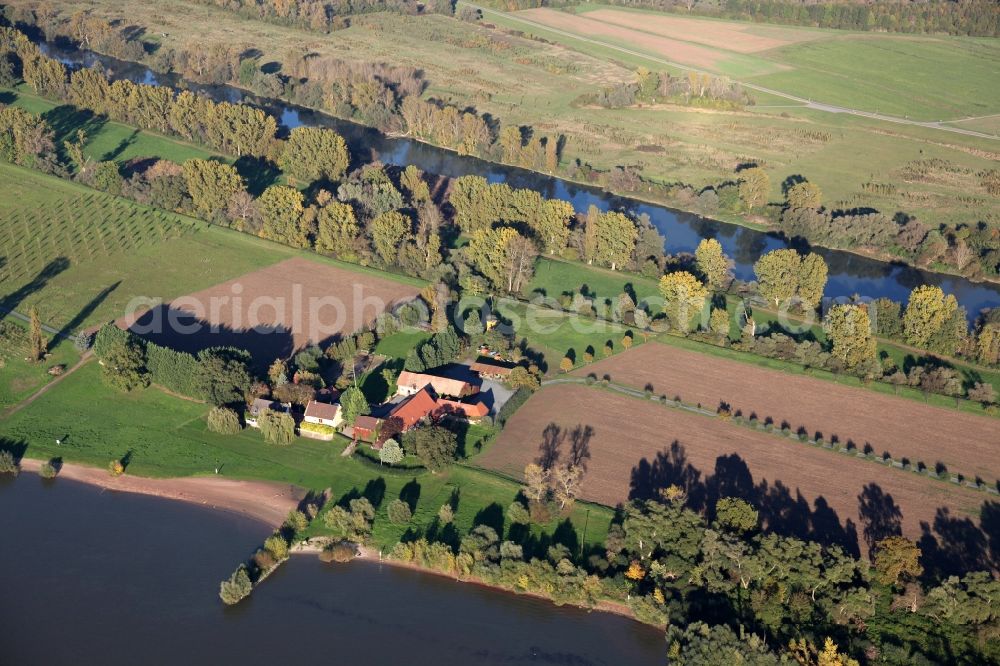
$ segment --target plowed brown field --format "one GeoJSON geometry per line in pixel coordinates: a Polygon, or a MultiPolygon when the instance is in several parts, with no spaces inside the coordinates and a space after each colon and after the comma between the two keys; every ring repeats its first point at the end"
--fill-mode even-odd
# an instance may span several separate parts
{"type": "Polygon", "coordinates": [[[604,37],[614,39],[665,57],[675,61],[703,68],[714,68],[718,63],[726,58],[726,54],[706,46],[639,31],[587,18],[588,14],[576,15],[544,8],[523,11],[518,14],[549,27],[591,37],[604,37]]]}
{"type": "Polygon", "coordinates": [[[770,416],[777,425],[786,420],[793,430],[803,427],[811,434],[820,431],[828,442],[835,436],[842,442],[853,441],[861,451],[868,442],[878,455],[886,451],[897,459],[908,457],[914,463],[921,461],[930,467],[941,461],[953,472],[971,476],[979,475],[989,483],[1000,478],[1000,420],[923,404],[919,402],[801,375],[795,375],[687,350],[660,343],[643,345],[580,369],[576,374],[610,375],[612,382],[642,388],[650,383],[657,394],[679,395],[686,404],[700,403],[712,411],[725,401],[748,417],[754,412],[761,421],[770,416]]]}
{"type": "Polygon", "coordinates": [[[655,497],[658,490],[674,483],[686,488],[694,508],[710,507],[718,497],[739,496],[758,506],[766,528],[830,543],[840,543],[855,553],[867,551],[868,545],[891,533],[897,525],[907,537],[918,538],[922,533],[921,522],[932,524],[941,508],[954,518],[975,515],[987,497],[982,493],[816,447],[741,427],[723,420],[575,383],[544,387],[513,416],[498,439],[476,462],[481,465],[520,478],[526,464],[541,458],[544,442],[556,442],[560,461],[572,457],[574,449],[588,451],[581,497],[613,506],[632,497],[655,497]],[[577,428],[591,428],[590,434],[573,434],[577,428]]]}
{"type": "Polygon", "coordinates": [[[622,27],[742,53],[753,53],[780,47],[795,43],[828,37],[823,33],[812,30],[771,26],[761,26],[752,24],[689,18],[643,12],[634,12],[617,9],[600,9],[582,14],[587,18],[622,27]]]}
{"type": "Polygon", "coordinates": [[[292,258],[201,291],[181,297],[139,315],[118,321],[120,326],[127,327],[146,338],[176,349],[191,351],[213,345],[230,345],[246,349],[256,356],[266,356],[267,361],[287,355],[312,343],[321,343],[344,333],[353,333],[374,321],[379,314],[397,304],[414,298],[420,292],[418,287],[367,273],[354,271],[302,258],[292,258]]]}

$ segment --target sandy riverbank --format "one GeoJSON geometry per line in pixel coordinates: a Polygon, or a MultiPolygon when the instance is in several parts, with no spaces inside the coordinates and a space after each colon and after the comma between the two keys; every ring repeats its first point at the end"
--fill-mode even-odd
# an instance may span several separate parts
{"type": "MultiPolygon", "coordinates": [[[[152,478],[126,474],[119,477],[112,477],[107,470],[64,462],[56,479],[70,479],[118,492],[135,493],[188,502],[217,510],[229,511],[255,519],[273,526],[280,524],[305,495],[305,491],[295,486],[271,482],[234,480],[216,476],[210,477],[152,478]]],[[[22,471],[37,473],[42,461],[25,458],[21,460],[22,471]]]]}
{"type": "MultiPolygon", "coordinates": [[[[244,481],[214,477],[185,477],[160,479],[128,475],[113,478],[106,470],[77,464],[64,463],[57,479],[68,479],[119,492],[134,493],[187,502],[208,508],[236,513],[273,525],[282,523],[290,510],[296,508],[305,494],[303,489],[287,484],[258,481],[244,481]]],[[[387,559],[376,549],[359,545],[359,559],[444,577],[462,583],[472,584],[508,593],[513,591],[473,578],[461,579],[449,574],[410,563],[387,559]]],[[[580,607],[587,611],[593,610],[613,613],[634,619],[630,609],[624,604],[602,601],[592,608],[580,607]]],[[[326,543],[322,539],[318,539],[293,545],[292,554],[311,554],[316,557],[326,543]]],[[[22,471],[37,473],[43,461],[24,458],[21,462],[22,471]]],[[[532,593],[522,594],[549,601],[545,596],[532,593]]]]}

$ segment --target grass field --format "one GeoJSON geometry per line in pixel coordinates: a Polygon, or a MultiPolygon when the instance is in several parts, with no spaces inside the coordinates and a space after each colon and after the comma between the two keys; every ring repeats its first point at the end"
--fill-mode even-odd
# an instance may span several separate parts
{"type": "Polygon", "coordinates": [[[119,162],[126,162],[134,158],[157,157],[181,163],[188,159],[213,157],[226,161],[230,160],[216,153],[191,144],[152,132],[146,131],[98,117],[69,105],[60,105],[31,93],[27,86],[23,85],[14,90],[0,88],[0,102],[20,107],[32,113],[41,114],[53,129],[57,148],[66,140],[75,141],[78,128],[84,130],[88,138],[83,152],[94,161],[115,160],[119,162]]]}
{"type": "Polygon", "coordinates": [[[1000,63],[1000,47],[996,40],[932,36],[894,35],[750,24],[735,21],[689,18],[637,9],[611,8],[601,5],[583,5],[573,13],[544,9],[521,11],[516,16],[627,48],[826,103],[925,120],[953,119],[995,113],[1000,109],[1000,88],[983,84],[994,79],[1000,63]]]}
{"type": "MultiPolygon", "coordinates": [[[[103,386],[98,365],[92,361],[27,408],[0,422],[0,438],[27,445],[25,456],[42,459],[59,456],[66,461],[105,467],[112,458],[130,457],[126,473],[156,477],[208,475],[219,465],[226,477],[270,480],[294,484],[317,491],[329,487],[337,498],[353,489],[384,487],[385,504],[397,496],[404,485],[416,483],[420,495],[412,526],[419,528],[429,523],[454,492],[459,497],[456,524],[462,530],[470,528],[483,509],[495,503],[504,510],[519,491],[519,485],[495,474],[459,465],[438,474],[397,472],[370,462],[340,456],[345,440],[329,443],[299,438],[289,448],[267,445],[257,431],[248,429],[235,436],[222,436],[208,432],[205,422],[206,405],[175,398],[152,388],[125,395],[103,386]]],[[[581,535],[589,507],[588,541],[602,540],[612,517],[609,509],[580,505],[571,518],[581,535]]],[[[378,546],[392,545],[406,528],[392,525],[384,516],[384,505],[376,524],[375,540],[378,546]]]]}
{"type": "Polygon", "coordinates": [[[16,318],[8,317],[0,322],[0,411],[5,409],[23,400],[55,378],[47,371],[58,364],[70,368],[78,361],[79,354],[73,345],[63,339],[47,336],[49,347],[49,355],[44,361],[35,363],[28,361],[28,326],[16,318]]]}
{"type": "Polygon", "coordinates": [[[0,164],[0,236],[3,240],[0,263],[0,305],[23,312],[35,305],[45,323],[73,332],[92,324],[108,321],[124,314],[128,303],[135,297],[171,298],[215,284],[296,254],[294,250],[91,190],[80,185],[7,164],[0,164]]]}
{"type": "MultiPolygon", "coordinates": [[[[574,368],[583,365],[583,356],[588,350],[597,358],[602,358],[604,345],[611,342],[614,354],[624,349],[622,340],[630,329],[626,326],[599,319],[593,319],[537,306],[511,301],[502,301],[497,304],[496,310],[501,319],[513,321],[514,335],[517,340],[524,339],[532,350],[541,356],[539,367],[551,374],[559,371],[560,361],[568,354],[574,359],[574,368]]],[[[642,338],[634,332],[633,344],[641,344],[642,338]]]]}

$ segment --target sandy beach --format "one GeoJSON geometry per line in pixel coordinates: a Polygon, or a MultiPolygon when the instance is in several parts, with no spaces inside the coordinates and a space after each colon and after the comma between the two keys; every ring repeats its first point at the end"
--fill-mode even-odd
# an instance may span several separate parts
{"type": "MultiPolygon", "coordinates": [[[[142,494],[183,501],[213,509],[232,512],[253,518],[272,526],[279,525],[298,504],[305,494],[304,490],[295,486],[271,482],[234,480],[221,477],[190,477],[157,479],[126,474],[115,478],[103,469],[64,462],[56,479],[69,479],[101,487],[112,491],[142,494]]],[[[21,460],[22,471],[37,473],[43,461],[25,458],[21,460]]]]}

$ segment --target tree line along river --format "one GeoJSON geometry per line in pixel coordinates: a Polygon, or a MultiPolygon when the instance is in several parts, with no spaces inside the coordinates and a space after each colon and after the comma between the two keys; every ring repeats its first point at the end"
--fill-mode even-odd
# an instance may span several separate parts
{"type": "MultiPolygon", "coordinates": [[[[385,164],[401,166],[412,164],[426,172],[454,178],[466,175],[479,175],[492,182],[505,182],[515,188],[530,188],[545,197],[570,201],[577,211],[586,211],[592,204],[602,210],[620,210],[636,216],[646,214],[666,239],[665,250],[670,253],[693,252],[701,238],[715,237],[735,263],[734,270],[737,279],[753,280],[753,263],[764,253],[789,246],[785,240],[773,234],[611,194],[603,190],[520,168],[495,163],[457,153],[411,139],[387,136],[373,129],[284,101],[256,96],[234,86],[199,84],[182,80],[175,74],[157,73],[140,64],[120,60],[85,50],[40,43],[44,52],[71,67],[100,65],[112,79],[127,79],[140,83],[190,89],[218,101],[250,103],[275,116],[285,131],[301,125],[329,127],[344,136],[355,163],[380,160],[385,164]]],[[[974,282],[962,277],[931,272],[900,264],[886,262],[845,251],[816,247],[812,251],[822,255],[830,269],[825,295],[831,299],[858,295],[867,298],[885,297],[904,302],[913,288],[920,285],[936,285],[957,298],[973,320],[982,308],[1000,306],[1000,284],[974,282]]]]}

